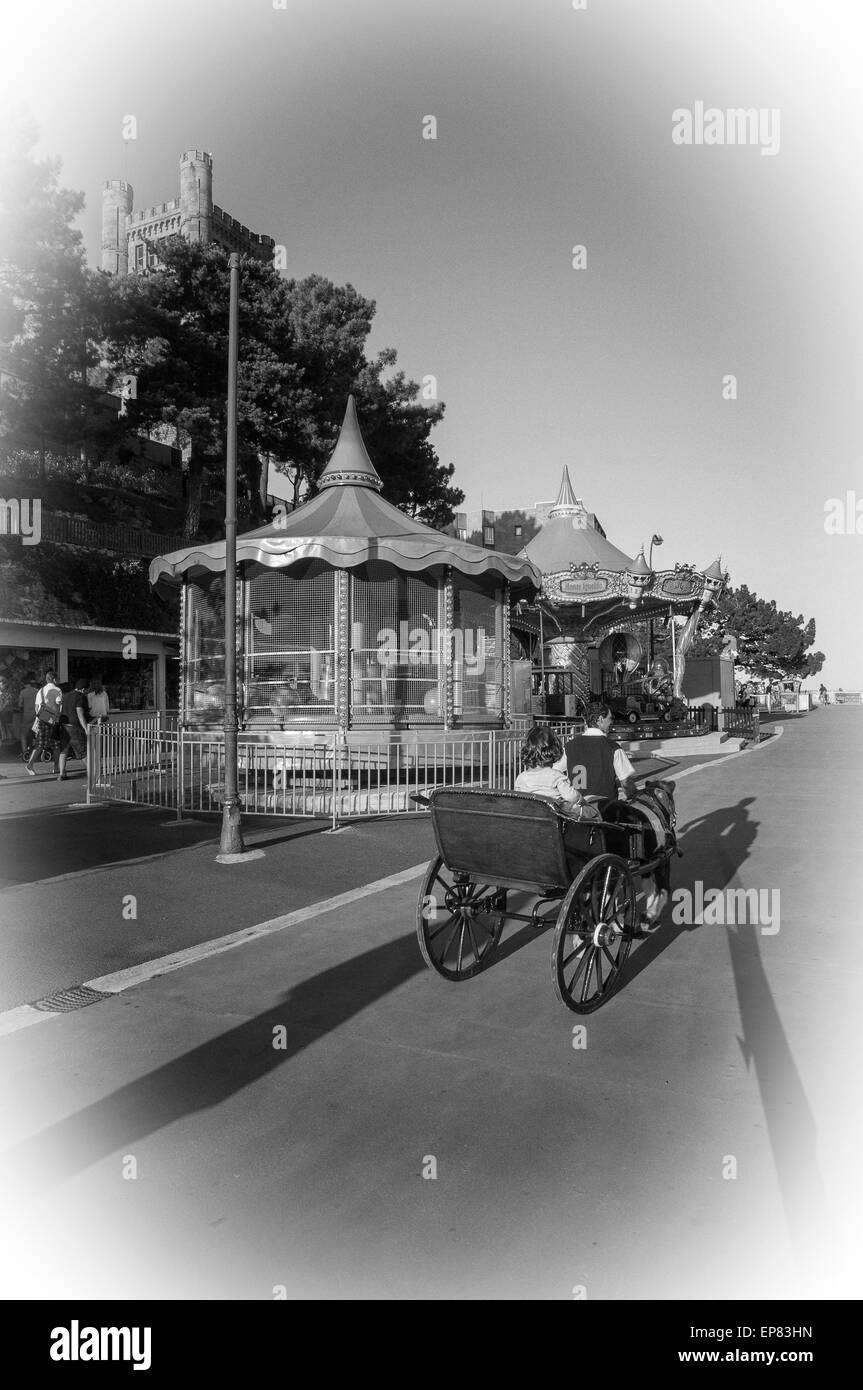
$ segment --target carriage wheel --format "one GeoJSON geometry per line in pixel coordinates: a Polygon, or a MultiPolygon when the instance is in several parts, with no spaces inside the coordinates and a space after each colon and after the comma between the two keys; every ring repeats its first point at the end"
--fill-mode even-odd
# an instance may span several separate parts
{"type": "Polygon", "coordinates": [[[636,897],[633,882],[625,861],[617,855],[603,854],[590,861],[572,884],[561,906],[556,926],[552,957],[552,976],[558,999],[573,1012],[586,1014],[600,1007],[611,994],[630,949],[636,921],[636,897]]]}
{"type": "Polygon", "coordinates": [[[466,876],[449,871],[439,856],[430,862],[420,890],[417,907],[417,934],[421,952],[427,964],[445,979],[456,981],[471,978],[484,968],[499,942],[503,926],[507,892],[494,885],[473,882],[466,876]]]}

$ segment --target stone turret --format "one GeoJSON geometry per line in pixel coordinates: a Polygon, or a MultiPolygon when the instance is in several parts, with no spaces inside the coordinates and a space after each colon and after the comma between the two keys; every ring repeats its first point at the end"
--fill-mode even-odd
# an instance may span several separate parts
{"type": "Polygon", "coordinates": [[[127,181],[115,179],[104,182],[102,193],[102,220],[101,269],[113,274],[126,274],[128,270],[128,254],[127,227],[133,204],[133,188],[127,181]]]}
{"type": "Polygon", "coordinates": [[[213,159],[210,153],[194,149],[184,152],[180,162],[180,191],[181,233],[190,242],[210,243],[213,239],[213,159]]]}

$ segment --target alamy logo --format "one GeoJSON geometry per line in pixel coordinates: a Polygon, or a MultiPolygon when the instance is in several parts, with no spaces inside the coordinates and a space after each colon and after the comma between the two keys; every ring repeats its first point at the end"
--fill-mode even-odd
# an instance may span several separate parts
{"type": "Polygon", "coordinates": [[[672,141],[679,145],[759,145],[763,156],[778,154],[780,145],[780,109],[732,108],[724,110],[705,106],[701,100],[694,102],[694,108],[677,108],[672,113],[672,141]]]}
{"type": "Polygon", "coordinates": [[[23,545],[37,545],[41,539],[41,499],[18,498],[0,499],[0,535],[21,535],[23,545]]]}
{"type": "Polygon", "coordinates": [[[744,925],[759,926],[762,935],[774,935],[780,930],[780,889],[733,889],[705,888],[701,879],[694,883],[694,893],[685,888],[676,888],[672,894],[672,922],[676,925],[744,925]]]}
{"type": "Polygon", "coordinates": [[[848,490],[843,498],[830,498],[824,504],[825,517],[824,524],[825,533],[829,535],[848,535],[863,534],[863,497],[858,498],[854,490],[848,490]]]}
{"type": "Polygon", "coordinates": [[[78,1320],[72,1320],[70,1328],[56,1327],[52,1329],[50,1355],[54,1361],[133,1361],[133,1370],[148,1370],[151,1365],[151,1328],[106,1327],[80,1326],[78,1320]]]}
{"type": "Polygon", "coordinates": [[[380,666],[391,668],[401,665],[422,666],[446,664],[449,655],[456,664],[463,664],[465,670],[475,675],[484,672],[487,654],[485,629],[480,628],[475,632],[469,629],[448,631],[444,629],[411,628],[407,621],[401,620],[398,631],[390,627],[380,629],[377,635],[377,660],[380,666]]]}

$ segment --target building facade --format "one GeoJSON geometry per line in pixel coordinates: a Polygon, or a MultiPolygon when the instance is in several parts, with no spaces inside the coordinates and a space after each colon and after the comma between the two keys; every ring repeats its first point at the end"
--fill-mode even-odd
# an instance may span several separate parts
{"type": "Polygon", "coordinates": [[[107,180],[102,189],[102,269],[112,274],[142,273],[158,262],[157,243],[179,234],[190,242],[215,243],[229,251],[249,254],[263,261],[273,260],[274,238],[253,232],[213,202],[213,156],[208,152],[193,149],[184,152],[180,159],[179,196],[137,212],[133,211],[133,187],[123,179],[107,180]]]}

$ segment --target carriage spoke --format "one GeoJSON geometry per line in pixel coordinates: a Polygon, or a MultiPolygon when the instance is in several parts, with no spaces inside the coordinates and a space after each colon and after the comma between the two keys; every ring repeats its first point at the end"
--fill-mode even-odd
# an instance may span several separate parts
{"type": "Polygon", "coordinates": [[[609,950],[608,946],[604,943],[602,948],[603,952],[613,970],[617,967],[619,957],[616,958],[609,950]]]}
{"type": "Polygon", "coordinates": [[[581,1002],[584,1003],[588,1002],[588,988],[594,965],[597,952],[595,947],[591,945],[586,955],[588,959],[588,966],[582,981],[581,996],[581,1002]]]}
{"type": "Polygon", "coordinates": [[[602,965],[603,949],[595,948],[595,969],[598,993],[602,993],[605,987],[605,983],[602,973],[602,965]]]}
{"type": "Polygon", "coordinates": [[[443,950],[438,958],[440,962],[444,962],[457,932],[461,919],[457,914],[453,919],[453,929],[447,940],[443,950]]]}
{"type": "Polygon", "coordinates": [[[437,926],[434,930],[427,933],[429,942],[434,941],[441,932],[447,929],[451,923],[458,920],[458,914],[450,914],[446,921],[437,926]]]}
{"type": "Polygon", "coordinates": [[[568,993],[572,994],[579,976],[587,961],[590,953],[589,949],[586,945],[583,951],[578,964],[566,988],[568,993]]]}
{"type": "Polygon", "coordinates": [[[604,921],[608,899],[608,892],[612,871],[610,864],[607,869],[603,886],[601,904],[598,916],[600,921],[604,921]]]}
{"type": "Polygon", "coordinates": [[[465,932],[465,919],[462,919],[461,924],[461,930],[459,938],[459,942],[456,969],[460,973],[462,968],[462,964],[465,932]]]}
{"type": "Polygon", "coordinates": [[[478,948],[475,936],[473,930],[473,925],[469,919],[467,922],[467,928],[474,954],[475,960],[478,964],[481,958],[481,953],[478,948]]]}

